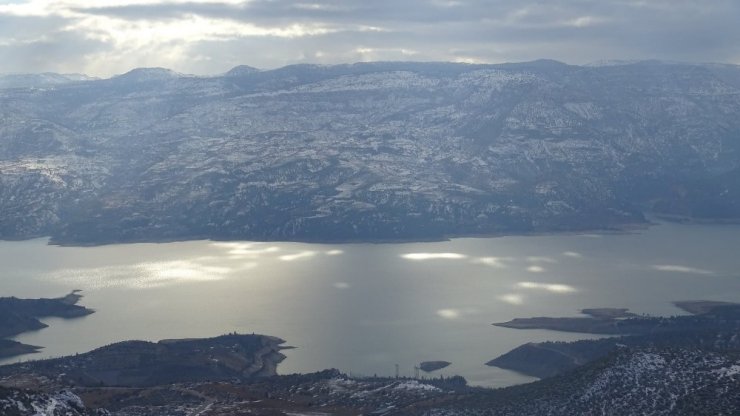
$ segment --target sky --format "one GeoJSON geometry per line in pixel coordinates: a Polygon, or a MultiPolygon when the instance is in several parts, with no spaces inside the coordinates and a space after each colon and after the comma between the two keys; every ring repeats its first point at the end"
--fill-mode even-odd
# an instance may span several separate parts
{"type": "Polygon", "coordinates": [[[166,67],[182,73],[205,75],[222,73],[240,64],[266,69],[299,63],[333,64],[366,61],[450,61],[476,63],[518,62],[546,58],[573,64],[585,64],[603,61],[653,59],[687,62],[714,62],[740,64],[740,0],[545,0],[317,0],[313,1],[261,0],[0,0],[0,73],[34,73],[43,72],[82,73],[105,78],[138,67],[166,67]]]}

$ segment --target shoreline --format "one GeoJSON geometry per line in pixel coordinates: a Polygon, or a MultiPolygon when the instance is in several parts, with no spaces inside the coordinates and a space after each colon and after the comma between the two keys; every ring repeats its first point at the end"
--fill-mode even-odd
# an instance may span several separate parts
{"type": "Polygon", "coordinates": [[[285,346],[285,340],[271,335],[251,334],[239,334],[235,332],[208,338],[165,339],[156,341],[125,340],[94,348],[88,351],[52,358],[42,358],[0,365],[0,377],[10,377],[32,372],[47,376],[62,373],[67,381],[78,386],[96,386],[101,383],[107,386],[129,386],[143,387],[156,385],[161,382],[165,384],[205,380],[222,381],[238,378],[243,380],[278,376],[278,365],[287,358],[281,351],[295,347],[285,346]],[[178,368],[179,372],[167,375],[161,372],[169,368],[178,368]]]}
{"type": "Polygon", "coordinates": [[[241,237],[237,238],[216,238],[205,235],[194,235],[187,237],[182,237],[100,241],[90,242],[56,241],[52,235],[29,236],[28,238],[12,238],[6,239],[0,238],[0,242],[24,242],[39,239],[47,239],[47,245],[61,247],[99,247],[129,244],[162,244],[198,241],[223,242],[287,243],[317,244],[321,245],[370,244],[402,244],[446,242],[457,239],[481,239],[511,237],[575,236],[582,235],[624,235],[642,232],[654,226],[664,224],[720,226],[727,225],[735,226],[740,224],[740,219],[709,219],[650,213],[644,213],[646,221],[628,223],[602,228],[590,228],[563,230],[520,231],[481,233],[460,233],[446,234],[434,237],[403,238],[374,238],[318,239],[304,238],[282,239],[272,239],[241,237]]]}
{"type": "Polygon", "coordinates": [[[47,245],[61,247],[99,247],[129,244],[158,244],[179,243],[197,241],[224,242],[286,243],[315,244],[325,245],[398,244],[429,243],[447,242],[458,239],[484,239],[510,237],[576,236],[581,235],[622,235],[638,233],[661,223],[654,221],[647,221],[643,223],[631,223],[609,228],[591,228],[567,230],[506,232],[446,234],[438,237],[416,238],[326,239],[251,239],[247,237],[239,238],[216,238],[194,235],[190,237],[174,238],[159,238],[135,240],[121,240],[77,243],[73,242],[55,241],[53,236],[35,236],[27,238],[0,239],[0,242],[23,242],[40,239],[47,239],[47,245]]]}
{"type": "Polygon", "coordinates": [[[62,297],[50,298],[22,299],[14,297],[0,297],[0,312],[4,312],[9,315],[0,316],[0,320],[6,327],[0,329],[0,361],[14,359],[21,356],[40,352],[44,347],[40,346],[24,344],[12,339],[17,336],[29,332],[38,331],[50,326],[40,320],[44,318],[55,317],[67,320],[81,318],[94,313],[93,309],[78,305],[78,303],[83,296],[80,290],[76,289],[62,297]]]}

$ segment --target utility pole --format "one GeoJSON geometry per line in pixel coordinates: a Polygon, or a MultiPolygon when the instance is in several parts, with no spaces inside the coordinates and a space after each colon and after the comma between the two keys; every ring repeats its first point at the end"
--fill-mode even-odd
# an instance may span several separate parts
{"type": "Polygon", "coordinates": [[[398,379],[399,377],[399,364],[395,364],[395,378],[398,379]]]}
{"type": "Polygon", "coordinates": [[[415,379],[419,380],[419,375],[420,367],[416,366],[414,366],[414,373],[415,379]]]}

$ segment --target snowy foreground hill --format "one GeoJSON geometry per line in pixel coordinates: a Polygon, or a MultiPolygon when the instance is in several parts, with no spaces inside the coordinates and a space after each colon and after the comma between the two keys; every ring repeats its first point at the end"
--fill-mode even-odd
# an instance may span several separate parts
{"type": "MultiPolygon", "coordinates": [[[[142,416],[200,415],[207,416],[247,415],[305,415],[324,416],[375,415],[398,416],[547,416],[593,415],[636,416],[684,415],[689,416],[732,416],[740,413],[740,360],[736,353],[711,353],[692,349],[661,349],[623,350],[603,360],[589,364],[573,372],[539,382],[496,390],[470,388],[443,380],[352,379],[333,370],[312,374],[274,377],[235,383],[213,382],[182,383],[135,389],[116,387],[75,388],[57,393],[38,393],[0,388],[0,414],[31,416],[142,416]]],[[[26,375],[26,380],[33,380],[33,375],[26,375]]]]}
{"type": "Polygon", "coordinates": [[[471,395],[449,405],[413,413],[431,416],[494,415],[504,416],[527,415],[621,415],[684,415],[688,416],[711,415],[736,415],[740,410],[740,361],[737,354],[718,354],[697,350],[676,348],[672,349],[622,351],[604,360],[586,366],[574,372],[536,383],[499,390],[489,394],[471,395]]]}
{"type": "Polygon", "coordinates": [[[63,391],[51,394],[40,393],[8,389],[0,387],[0,414],[7,416],[104,416],[109,414],[103,410],[95,411],[91,411],[86,409],[81,399],[76,395],[68,391],[63,391]]]}
{"type": "Polygon", "coordinates": [[[645,222],[644,212],[703,219],[724,220],[740,218],[740,67],[725,65],[691,65],[650,62],[598,67],[569,66],[551,60],[517,64],[477,65],[442,63],[370,63],[334,66],[295,65],[265,72],[241,66],[219,77],[192,77],[161,69],[138,69],[110,79],[97,80],[79,76],[0,77],[0,239],[51,235],[55,242],[73,244],[201,238],[312,240],[316,241],[428,239],[454,235],[520,233],[594,229],[617,229],[645,222]]]}

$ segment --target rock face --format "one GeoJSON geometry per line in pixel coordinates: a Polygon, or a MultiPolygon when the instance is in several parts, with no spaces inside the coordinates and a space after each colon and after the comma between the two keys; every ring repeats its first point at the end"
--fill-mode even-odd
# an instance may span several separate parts
{"type": "Polygon", "coordinates": [[[296,65],[265,72],[242,66],[222,76],[206,78],[188,76],[161,69],[139,69],[112,79],[58,83],[46,88],[0,88],[0,239],[49,235],[58,243],[78,244],[191,238],[319,240],[426,239],[463,234],[508,233],[617,228],[645,221],[642,212],[711,219],[740,219],[740,69],[734,66],[668,64],[649,62],[603,67],[569,66],[549,60],[526,63],[488,66],[438,63],[369,63],[335,66],[296,65]]]}

